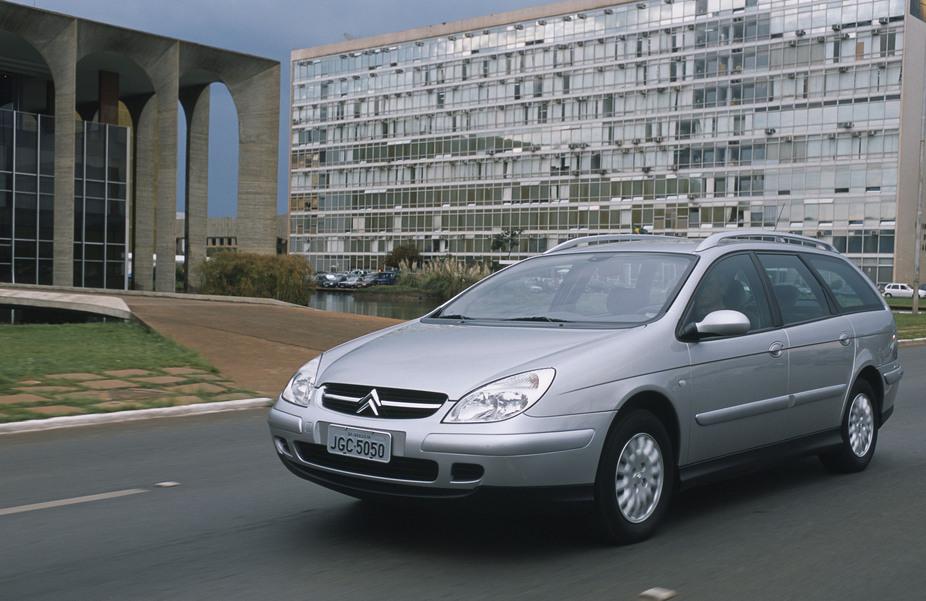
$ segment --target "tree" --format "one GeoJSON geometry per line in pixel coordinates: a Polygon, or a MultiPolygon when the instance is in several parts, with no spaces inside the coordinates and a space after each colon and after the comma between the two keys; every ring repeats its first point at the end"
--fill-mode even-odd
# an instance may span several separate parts
{"type": "Polygon", "coordinates": [[[523,230],[517,230],[509,229],[496,234],[492,236],[491,250],[498,251],[507,252],[509,258],[513,250],[519,246],[519,238],[523,230]]]}
{"type": "Polygon", "coordinates": [[[419,249],[414,244],[407,244],[394,247],[392,251],[386,255],[384,262],[385,267],[399,268],[403,261],[410,266],[417,265],[421,259],[421,255],[419,249]]]}

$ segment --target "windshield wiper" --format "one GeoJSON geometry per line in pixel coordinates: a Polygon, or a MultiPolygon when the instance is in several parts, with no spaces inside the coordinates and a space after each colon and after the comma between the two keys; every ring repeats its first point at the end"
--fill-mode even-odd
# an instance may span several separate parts
{"type": "Polygon", "coordinates": [[[540,322],[563,323],[569,323],[569,321],[567,320],[557,318],[553,318],[546,316],[528,316],[526,317],[519,317],[506,319],[505,321],[529,321],[540,322]]]}
{"type": "Polygon", "coordinates": [[[439,314],[432,317],[433,318],[443,319],[460,320],[469,320],[473,318],[460,314],[439,314]]]}

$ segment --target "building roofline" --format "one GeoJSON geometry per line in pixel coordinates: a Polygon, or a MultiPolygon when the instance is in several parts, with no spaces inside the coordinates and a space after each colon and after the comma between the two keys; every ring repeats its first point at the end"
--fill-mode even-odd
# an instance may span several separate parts
{"type": "MultiPolygon", "coordinates": [[[[204,51],[220,52],[232,56],[236,56],[270,64],[280,64],[279,60],[203,44],[197,42],[171,37],[94,20],[45,9],[32,7],[17,3],[0,1],[0,16],[4,16],[16,14],[37,14],[44,18],[77,23],[78,27],[94,27],[113,32],[122,32],[130,37],[142,40],[158,40],[171,43],[178,43],[182,47],[204,51]]],[[[0,27],[0,31],[5,29],[0,27]]]]}
{"type": "Polygon", "coordinates": [[[397,32],[377,35],[296,50],[291,53],[291,61],[303,60],[349,52],[380,46],[384,46],[487,28],[522,21],[527,21],[631,3],[635,0],[565,0],[559,2],[467,19],[450,22],[397,32]]]}

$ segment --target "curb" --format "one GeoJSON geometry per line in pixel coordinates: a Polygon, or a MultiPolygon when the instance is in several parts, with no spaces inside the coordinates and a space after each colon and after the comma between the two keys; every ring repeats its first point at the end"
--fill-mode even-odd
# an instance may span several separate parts
{"type": "Polygon", "coordinates": [[[174,417],[205,414],[268,407],[272,405],[272,399],[261,397],[259,398],[169,407],[72,416],[67,416],[0,424],[0,435],[14,433],[40,431],[61,428],[110,423],[114,423],[164,417],[174,417]]]}

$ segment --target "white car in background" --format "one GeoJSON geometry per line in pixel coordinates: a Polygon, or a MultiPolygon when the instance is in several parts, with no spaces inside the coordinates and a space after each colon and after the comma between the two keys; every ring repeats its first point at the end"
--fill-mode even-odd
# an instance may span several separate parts
{"type": "MultiPolygon", "coordinates": [[[[884,297],[912,298],[914,289],[910,285],[902,283],[890,283],[884,288],[884,297]]],[[[926,290],[920,289],[918,293],[920,299],[926,297],[926,290]]]]}

